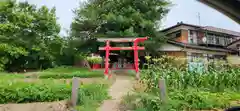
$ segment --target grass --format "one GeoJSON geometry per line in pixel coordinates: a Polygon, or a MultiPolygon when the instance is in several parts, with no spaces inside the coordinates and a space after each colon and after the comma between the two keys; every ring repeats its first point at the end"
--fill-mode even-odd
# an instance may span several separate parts
{"type": "Polygon", "coordinates": [[[24,74],[22,73],[18,73],[16,74],[14,73],[0,72],[0,79],[14,79],[33,78],[45,79],[49,78],[58,79],[68,79],[74,77],[87,78],[104,77],[103,71],[99,70],[90,70],[86,68],[71,67],[63,66],[61,67],[59,67],[47,69],[42,71],[34,72],[29,72],[24,74]]]}
{"type": "Polygon", "coordinates": [[[34,75],[35,74],[31,75],[31,74],[27,76],[27,78],[38,77],[36,78],[44,79],[48,78],[59,79],[68,79],[73,77],[88,78],[102,77],[104,76],[103,71],[92,71],[86,68],[69,67],[60,67],[56,68],[53,68],[45,70],[38,72],[34,75]]]}
{"type": "Polygon", "coordinates": [[[11,73],[1,72],[0,75],[0,79],[4,80],[5,79],[11,79],[20,78],[21,79],[26,77],[22,74],[15,74],[11,73]]]}
{"type": "Polygon", "coordinates": [[[51,68],[41,71],[43,72],[47,72],[62,73],[70,73],[80,71],[84,71],[85,72],[90,70],[87,68],[72,67],[68,66],[60,66],[62,67],[51,68]]]}
{"type": "Polygon", "coordinates": [[[62,78],[67,79],[75,77],[86,78],[102,77],[104,76],[104,74],[100,72],[94,72],[96,71],[88,72],[78,71],[80,72],[65,73],[51,73],[47,72],[41,73],[38,74],[38,78],[42,79],[49,78],[60,79],[62,78]]]}
{"type": "Polygon", "coordinates": [[[100,106],[104,99],[105,100],[111,98],[108,95],[107,88],[109,88],[105,85],[98,85],[98,87],[89,85],[90,86],[84,86],[81,88],[79,88],[83,90],[81,91],[85,93],[80,94],[80,98],[79,102],[80,101],[78,106],[77,107],[78,110],[81,111],[96,111],[96,109],[100,106]],[[92,93],[90,93],[86,90],[90,90],[94,92],[92,93]]]}

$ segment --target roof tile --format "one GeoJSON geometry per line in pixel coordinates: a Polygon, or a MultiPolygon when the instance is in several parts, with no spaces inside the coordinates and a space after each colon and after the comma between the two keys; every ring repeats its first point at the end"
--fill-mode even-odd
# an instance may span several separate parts
{"type": "Polygon", "coordinates": [[[225,29],[213,27],[214,26],[206,26],[201,29],[203,29],[216,32],[225,33],[227,34],[236,36],[240,37],[240,32],[233,31],[225,29]]]}

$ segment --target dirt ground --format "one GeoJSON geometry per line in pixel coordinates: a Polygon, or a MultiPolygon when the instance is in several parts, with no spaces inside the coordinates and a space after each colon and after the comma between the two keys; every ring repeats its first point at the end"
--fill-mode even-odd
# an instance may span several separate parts
{"type": "Polygon", "coordinates": [[[35,103],[19,104],[0,104],[0,111],[69,111],[67,107],[67,101],[60,101],[58,102],[43,102],[35,103]]]}
{"type": "Polygon", "coordinates": [[[129,77],[125,77],[117,76],[115,81],[108,91],[110,96],[111,96],[111,99],[109,100],[105,100],[98,110],[99,111],[119,111],[118,107],[121,101],[121,98],[125,95],[126,95],[130,92],[132,91],[133,85],[132,81],[129,77]]]}

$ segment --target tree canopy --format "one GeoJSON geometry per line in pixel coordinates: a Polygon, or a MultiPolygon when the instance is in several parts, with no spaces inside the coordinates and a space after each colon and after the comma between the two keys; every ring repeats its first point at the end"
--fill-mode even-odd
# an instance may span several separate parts
{"type": "Polygon", "coordinates": [[[60,51],[63,46],[63,40],[58,35],[60,31],[60,25],[56,22],[57,18],[55,12],[55,8],[49,9],[45,6],[38,8],[34,5],[32,5],[27,2],[23,2],[17,3],[16,1],[8,0],[4,2],[1,2],[0,9],[0,68],[1,70],[5,69],[10,70],[13,68],[19,69],[20,68],[33,68],[33,69],[41,67],[48,67],[53,65],[57,55],[60,55],[60,51]]]}
{"type": "Polygon", "coordinates": [[[150,40],[145,43],[148,51],[152,52],[156,52],[156,45],[160,46],[160,44],[164,42],[165,38],[164,35],[159,32],[159,27],[161,26],[161,22],[162,18],[166,15],[168,11],[168,6],[171,4],[166,0],[88,0],[79,6],[75,11],[75,17],[72,23],[71,28],[71,37],[77,38],[84,41],[95,38],[104,37],[140,37],[149,36],[150,40]]]}
{"type": "Polygon", "coordinates": [[[65,64],[70,65],[74,64],[74,59],[82,59],[82,53],[95,52],[100,44],[96,42],[96,38],[105,37],[103,38],[110,37],[108,38],[117,37],[142,37],[149,36],[150,40],[140,45],[145,45],[148,52],[156,52],[156,49],[166,40],[163,34],[161,34],[158,30],[161,25],[161,19],[168,13],[168,7],[170,3],[166,0],[92,0],[88,0],[75,9],[75,16],[73,21],[72,21],[70,33],[67,37],[61,37],[59,34],[61,27],[57,22],[57,18],[55,13],[56,9],[54,8],[50,9],[45,6],[37,7],[27,2],[17,2],[13,0],[0,1],[0,70],[13,71],[17,71],[25,69],[37,69],[53,67],[57,65],[65,64]]]}

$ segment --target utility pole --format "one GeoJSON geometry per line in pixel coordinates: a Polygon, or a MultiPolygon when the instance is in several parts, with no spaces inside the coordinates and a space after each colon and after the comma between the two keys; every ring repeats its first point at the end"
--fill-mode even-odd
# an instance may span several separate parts
{"type": "Polygon", "coordinates": [[[201,25],[201,21],[200,14],[199,12],[197,13],[198,21],[199,25],[201,25]]]}

